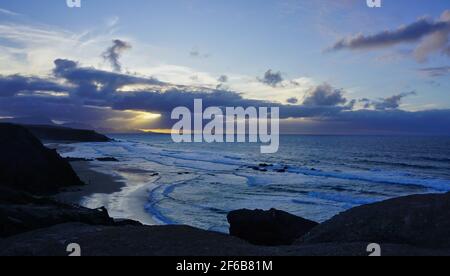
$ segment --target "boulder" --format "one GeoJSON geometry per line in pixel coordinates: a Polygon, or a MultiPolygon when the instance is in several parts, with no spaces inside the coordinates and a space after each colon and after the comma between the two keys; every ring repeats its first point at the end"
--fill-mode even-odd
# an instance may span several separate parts
{"type": "Polygon", "coordinates": [[[61,188],[79,185],[84,185],[67,161],[60,157],[56,151],[47,148],[25,128],[21,126],[9,124],[0,124],[0,186],[7,187],[38,194],[51,193],[56,192],[61,188]]]}
{"type": "Polygon", "coordinates": [[[330,220],[313,229],[298,242],[301,244],[312,244],[332,242],[363,242],[405,244],[421,247],[430,248],[450,248],[450,193],[441,194],[416,195],[393,199],[378,203],[357,207],[336,216],[330,220]]]}
{"type": "Polygon", "coordinates": [[[281,245],[291,245],[294,241],[302,236],[318,225],[318,223],[298,217],[289,213],[273,209],[268,211],[258,210],[241,210],[230,212],[228,215],[228,221],[230,225],[230,234],[256,245],[274,246],[281,245]]]}

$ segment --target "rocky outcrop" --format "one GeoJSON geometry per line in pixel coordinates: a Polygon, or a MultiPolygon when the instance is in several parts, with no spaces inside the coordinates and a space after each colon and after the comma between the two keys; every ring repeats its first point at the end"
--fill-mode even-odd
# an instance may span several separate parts
{"type": "Polygon", "coordinates": [[[97,161],[104,162],[118,162],[119,160],[113,157],[102,157],[100,158],[96,158],[97,161]]]}
{"type": "MultiPolygon", "coordinates": [[[[0,239],[0,256],[67,256],[71,253],[66,251],[68,244],[75,243],[80,245],[82,256],[213,256],[348,256],[368,256],[367,243],[336,243],[271,247],[255,246],[234,237],[218,233],[201,230],[186,226],[95,226],[77,223],[69,223],[25,233],[5,239],[0,239]]],[[[423,249],[406,245],[383,244],[382,256],[450,256],[450,250],[423,249]]]]}
{"type": "Polygon", "coordinates": [[[21,126],[9,124],[0,124],[0,186],[6,187],[38,194],[57,192],[61,188],[83,184],[68,162],[60,157],[56,151],[47,148],[25,128],[21,126]]]}
{"type": "MultiPolygon", "coordinates": [[[[93,210],[77,206],[73,206],[59,203],[50,199],[33,196],[26,193],[12,190],[5,188],[0,188],[0,237],[6,237],[42,228],[53,226],[59,224],[71,222],[79,222],[92,225],[115,225],[114,220],[108,216],[108,212],[104,209],[93,210]]],[[[121,226],[127,222],[120,222],[121,226]]]]}
{"type": "Polygon", "coordinates": [[[319,243],[336,242],[342,243],[355,242],[365,242],[386,243],[405,244],[427,248],[450,248],[450,193],[444,194],[416,195],[393,199],[382,202],[355,208],[338,215],[326,222],[315,228],[302,239],[299,243],[315,244],[319,243]]]}
{"type": "Polygon", "coordinates": [[[138,222],[129,220],[116,220],[110,217],[106,208],[90,209],[73,205],[64,204],[56,201],[50,198],[31,195],[25,192],[17,191],[7,188],[0,187],[0,237],[3,238],[12,236],[23,233],[66,223],[81,223],[89,225],[102,226],[113,226],[117,227],[130,226],[141,226],[142,224],[138,222]]]}
{"type": "Polygon", "coordinates": [[[291,245],[297,239],[301,237],[319,224],[285,212],[272,209],[268,211],[256,210],[241,210],[230,212],[228,215],[228,221],[230,225],[230,234],[233,236],[238,237],[251,243],[257,245],[273,246],[282,245],[291,245]]]}
{"type": "Polygon", "coordinates": [[[75,129],[63,127],[50,126],[36,125],[27,125],[23,127],[25,127],[34,135],[38,138],[43,141],[51,141],[74,142],[108,142],[112,140],[104,135],[98,133],[92,130],[85,130],[75,129]]]}

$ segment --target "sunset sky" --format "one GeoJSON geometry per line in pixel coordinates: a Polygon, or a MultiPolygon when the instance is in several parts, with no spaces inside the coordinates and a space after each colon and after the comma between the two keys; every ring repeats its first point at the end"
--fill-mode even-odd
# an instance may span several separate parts
{"type": "Polygon", "coordinates": [[[176,106],[192,106],[194,98],[202,98],[207,106],[279,106],[282,118],[281,128],[284,133],[319,134],[411,134],[450,135],[450,0],[383,0],[383,8],[369,9],[365,0],[208,0],[132,0],[128,1],[82,0],[82,8],[68,9],[65,0],[0,0],[0,119],[5,120],[33,120],[37,123],[48,121],[75,126],[91,127],[103,131],[133,131],[143,129],[167,129],[171,127],[170,112],[176,106]]]}

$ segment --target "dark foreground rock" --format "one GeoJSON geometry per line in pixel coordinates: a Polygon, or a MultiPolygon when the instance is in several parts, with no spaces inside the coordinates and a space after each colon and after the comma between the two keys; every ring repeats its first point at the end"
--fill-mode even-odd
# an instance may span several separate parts
{"type": "Polygon", "coordinates": [[[291,245],[297,239],[301,237],[319,224],[285,212],[272,209],[268,211],[257,210],[253,211],[249,210],[241,210],[230,212],[228,216],[228,221],[230,225],[230,234],[233,236],[238,237],[251,243],[257,245],[275,246],[280,245],[291,245]]]}
{"type": "Polygon", "coordinates": [[[299,243],[306,243],[311,244],[333,242],[337,242],[342,243],[367,241],[379,243],[385,243],[406,244],[414,246],[429,248],[450,248],[450,193],[437,195],[433,194],[427,195],[417,195],[398,198],[374,204],[358,207],[338,215],[330,220],[322,224],[314,229],[302,239],[299,243]]]}
{"type": "Polygon", "coordinates": [[[67,161],[60,157],[56,151],[47,148],[25,128],[17,125],[7,124],[2,123],[0,126],[0,186],[9,187],[16,189],[38,194],[56,192],[61,188],[79,185],[83,184],[70,165],[67,161]]]}
{"type": "Polygon", "coordinates": [[[102,162],[118,162],[119,160],[113,157],[100,157],[102,158],[98,158],[95,160],[102,162]]]}
{"type": "MultiPolygon", "coordinates": [[[[205,231],[186,226],[124,226],[120,227],[108,226],[95,226],[76,223],[59,225],[26,233],[5,239],[0,239],[0,256],[68,256],[66,249],[69,244],[76,243],[81,246],[81,256],[368,256],[366,243],[344,243],[340,244],[334,243],[295,246],[265,247],[251,245],[239,239],[223,234],[205,231]]],[[[423,249],[404,245],[382,244],[382,256],[413,256],[417,255],[424,256],[450,256],[450,250],[437,250],[423,249]]]]}
{"type": "Polygon", "coordinates": [[[0,188],[0,237],[6,237],[42,228],[53,226],[59,224],[71,222],[79,222],[94,225],[123,225],[130,224],[126,221],[120,222],[116,224],[114,220],[110,217],[105,209],[101,209],[93,210],[77,206],[63,204],[47,198],[33,196],[26,193],[3,188],[0,188]]]}
{"type": "Polygon", "coordinates": [[[27,125],[23,127],[25,127],[34,135],[41,140],[46,141],[52,141],[75,142],[108,142],[112,140],[104,135],[103,135],[91,130],[85,130],[75,129],[63,127],[50,126],[36,125],[27,125]]]}

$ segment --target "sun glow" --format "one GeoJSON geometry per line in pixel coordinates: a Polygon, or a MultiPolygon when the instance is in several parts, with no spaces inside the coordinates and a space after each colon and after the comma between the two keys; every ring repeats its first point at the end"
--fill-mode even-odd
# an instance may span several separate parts
{"type": "Polygon", "coordinates": [[[134,119],[136,121],[144,122],[147,121],[155,120],[160,118],[161,116],[161,114],[147,112],[139,111],[131,111],[131,110],[128,112],[132,112],[137,115],[136,116],[134,119]]]}
{"type": "Polygon", "coordinates": [[[140,131],[147,133],[165,134],[171,134],[172,132],[172,130],[170,129],[140,129],[140,131]]]}

